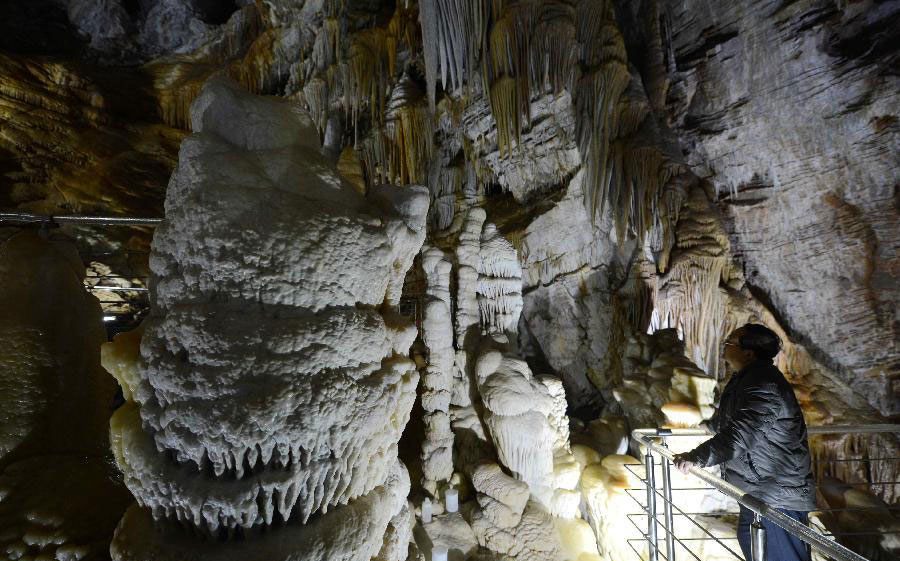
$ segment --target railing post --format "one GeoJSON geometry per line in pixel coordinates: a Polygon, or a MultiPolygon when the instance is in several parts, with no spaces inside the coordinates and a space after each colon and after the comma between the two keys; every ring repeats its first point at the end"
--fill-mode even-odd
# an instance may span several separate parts
{"type": "Polygon", "coordinates": [[[762,519],[759,514],[754,512],[754,520],[751,526],[751,553],[752,561],[766,561],[766,532],[762,523],[762,519]]]}
{"type": "MultiPolygon", "coordinates": [[[[671,467],[671,462],[667,457],[663,456],[662,463],[663,490],[664,502],[664,527],[666,531],[666,541],[667,561],[675,561],[675,547],[672,500],[672,490],[670,473],[671,467]]],[[[666,446],[664,439],[663,446],[666,446]]]]}
{"type": "Polygon", "coordinates": [[[648,527],[647,539],[648,543],[648,561],[658,561],[657,539],[656,512],[655,466],[652,451],[648,448],[645,458],[645,468],[647,499],[648,527]]]}

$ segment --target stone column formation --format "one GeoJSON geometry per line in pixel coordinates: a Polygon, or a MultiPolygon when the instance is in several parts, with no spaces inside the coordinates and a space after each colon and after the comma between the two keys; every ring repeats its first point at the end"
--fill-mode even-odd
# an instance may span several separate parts
{"type": "Polygon", "coordinates": [[[478,271],[481,259],[480,252],[481,231],[486,217],[485,211],[480,208],[472,208],[466,216],[456,249],[457,277],[457,291],[455,321],[455,345],[456,349],[454,379],[452,398],[453,405],[464,407],[472,405],[472,391],[470,387],[471,374],[466,349],[477,345],[480,336],[479,313],[477,297],[478,271]]]}
{"type": "Polygon", "coordinates": [[[222,78],[212,78],[190,109],[195,132],[184,141],[166,196],[166,220],[155,233],[151,255],[153,311],[146,323],[137,378],[119,380],[133,399],[116,412],[110,424],[115,458],[138,505],[124,516],[110,550],[114,559],[186,559],[201,551],[203,559],[317,559],[368,560],[380,552],[387,559],[405,559],[409,532],[408,475],[397,459],[397,444],[413,406],[418,375],[407,353],[417,331],[411,323],[389,312],[399,300],[403,277],[424,240],[428,193],[423,187],[376,187],[366,198],[340,180],[320,153],[315,126],[290,103],[249,95],[222,78]]]}
{"type": "Polygon", "coordinates": [[[422,463],[425,488],[436,496],[436,482],[449,481],[453,471],[452,451],[453,435],[450,425],[449,410],[454,363],[453,330],[450,302],[450,282],[451,264],[440,249],[430,248],[423,252],[422,264],[427,281],[424,321],[422,333],[423,339],[429,350],[427,367],[422,381],[423,385],[421,400],[425,415],[426,439],[423,444],[422,463]]]}

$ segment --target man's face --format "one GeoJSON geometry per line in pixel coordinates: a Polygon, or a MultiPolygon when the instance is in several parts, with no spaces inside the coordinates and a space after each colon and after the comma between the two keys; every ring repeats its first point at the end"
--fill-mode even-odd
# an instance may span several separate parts
{"type": "Polygon", "coordinates": [[[744,333],[744,328],[739,328],[730,334],[723,343],[723,355],[726,362],[730,367],[736,371],[741,369],[753,361],[755,355],[752,351],[741,348],[739,340],[744,333]]]}

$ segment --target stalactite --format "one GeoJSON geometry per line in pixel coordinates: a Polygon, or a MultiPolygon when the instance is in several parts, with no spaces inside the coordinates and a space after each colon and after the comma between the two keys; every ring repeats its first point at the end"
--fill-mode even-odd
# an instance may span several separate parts
{"type": "Polygon", "coordinates": [[[662,16],[658,0],[653,0],[642,5],[642,19],[645,24],[648,43],[647,58],[643,69],[644,81],[646,85],[647,94],[650,104],[654,110],[661,113],[665,108],[665,101],[669,85],[669,80],[665,60],[665,55],[663,45],[663,35],[661,21],[662,16]]]}
{"type": "Polygon", "coordinates": [[[512,15],[494,23],[490,33],[488,59],[485,65],[485,82],[488,92],[490,107],[497,127],[497,143],[501,155],[509,154],[513,146],[519,144],[521,133],[521,121],[523,113],[527,111],[530,104],[527,73],[521,64],[522,59],[512,15]]]}
{"type": "Polygon", "coordinates": [[[727,276],[731,258],[730,244],[718,216],[713,212],[702,188],[698,184],[690,192],[677,224],[677,240],[669,272],[657,278],[655,301],[661,327],[677,327],[682,331],[690,359],[703,367],[709,375],[718,378],[720,337],[726,332],[726,298],[720,287],[721,281],[727,276]]]}
{"type": "Polygon", "coordinates": [[[355,151],[351,146],[346,146],[341,152],[338,159],[336,168],[340,177],[355,187],[361,193],[366,194],[366,188],[365,179],[362,167],[355,151]]]}
{"type": "Polygon", "coordinates": [[[390,62],[397,54],[390,54],[386,31],[382,28],[374,28],[359,32],[352,37],[347,57],[342,66],[344,91],[343,104],[355,129],[359,120],[361,111],[365,104],[368,104],[372,123],[382,123],[385,107],[385,100],[390,80],[389,68],[390,62]]]}
{"type": "Polygon", "coordinates": [[[485,187],[495,181],[494,173],[492,169],[484,163],[483,159],[479,157],[479,149],[467,137],[463,136],[462,141],[463,151],[469,171],[474,177],[474,184],[476,191],[483,192],[485,187]]]}
{"type": "Polygon", "coordinates": [[[392,168],[397,170],[392,176],[398,178],[401,183],[424,183],[427,163],[432,151],[432,127],[427,108],[424,104],[422,94],[416,85],[408,77],[395,87],[387,117],[388,127],[392,132],[394,150],[392,156],[392,168]]]}
{"type": "Polygon", "coordinates": [[[220,47],[211,53],[211,61],[222,63],[236,56],[248,45],[259,36],[269,22],[266,7],[262,4],[251,3],[241,8],[240,13],[241,22],[237,25],[229,25],[224,27],[224,36],[220,47]]]}
{"type": "Polygon", "coordinates": [[[518,95],[519,84],[515,78],[508,76],[503,76],[494,81],[489,90],[490,106],[496,122],[498,147],[501,155],[509,155],[513,146],[519,144],[521,127],[520,121],[521,117],[520,95],[518,95]]]}
{"type": "Polygon", "coordinates": [[[529,71],[532,91],[545,91],[548,86],[555,95],[565,90],[574,92],[574,81],[577,75],[578,47],[575,42],[576,27],[575,20],[575,7],[571,2],[565,1],[536,2],[537,11],[533,30],[530,34],[529,71]]]}
{"type": "Polygon", "coordinates": [[[491,7],[496,8],[498,4],[502,6],[503,2],[489,2],[485,0],[421,0],[420,5],[420,14],[428,90],[429,106],[434,109],[436,84],[439,75],[445,90],[455,91],[470,83],[475,71],[478,56],[484,49],[484,43],[491,7]]]}
{"type": "Polygon", "coordinates": [[[436,83],[439,66],[438,53],[439,48],[438,23],[438,13],[437,0],[420,0],[419,4],[420,8],[419,16],[423,42],[423,51],[429,108],[433,111],[435,106],[436,83]]]}
{"type": "Polygon", "coordinates": [[[240,60],[233,61],[227,68],[227,73],[252,93],[269,93],[273,86],[273,77],[271,71],[278,47],[277,41],[280,36],[276,29],[269,29],[263,33],[255,40],[246,53],[240,60]]]}
{"type": "Polygon", "coordinates": [[[321,137],[324,134],[328,116],[329,92],[328,84],[321,77],[314,77],[305,84],[303,88],[304,97],[306,102],[309,113],[321,137]]]}
{"type": "Polygon", "coordinates": [[[430,117],[422,94],[417,85],[406,75],[393,89],[384,118],[384,124],[374,129],[361,144],[363,159],[370,182],[396,183],[405,184],[412,183],[425,184],[428,161],[433,149],[430,117]]]}
{"type": "Polygon", "coordinates": [[[683,169],[672,169],[673,175],[663,187],[662,192],[657,203],[657,212],[655,213],[656,227],[659,237],[659,245],[656,249],[656,267],[660,273],[667,272],[671,252],[675,244],[675,227],[677,223],[682,205],[692,184],[696,182],[696,177],[689,173],[685,173],[683,169]]]}
{"type": "Polygon", "coordinates": [[[322,30],[316,37],[310,57],[311,66],[315,72],[323,72],[330,66],[336,63],[341,57],[341,43],[342,39],[340,19],[335,15],[324,17],[322,23],[322,30]]]}
{"type": "Polygon", "coordinates": [[[149,67],[156,77],[154,87],[159,92],[158,105],[160,116],[164,123],[183,130],[190,130],[191,125],[190,120],[189,107],[199,94],[202,87],[209,74],[205,72],[199,73],[191,66],[183,64],[177,64],[172,66],[164,65],[150,65],[149,67]]]}
{"type": "Polygon", "coordinates": [[[455,165],[440,168],[429,185],[432,198],[432,203],[430,207],[431,222],[437,230],[442,230],[450,226],[454,217],[457,194],[461,193],[467,176],[465,166],[455,165]]]}
{"type": "Polygon", "coordinates": [[[397,4],[395,11],[386,28],[386,39],[388,59],[388,70],[390,75],[394,76],[398,70],[397,63],[397,56],[402,47],[407,50],[416,47],[416,36],[418,30],[416,24],[415,11],[401,5],[397,4]]]}
{"type": "Polygon", "coordinates": [[[618,103],[630,82],[623,39],[616,24],[612,7],[608,0],[597,1],[583,0],[578,4],[577,17],[578,25],[577,32],[578,40],[582,47],[581,63],[585,68],[576,88],[576,141],[586,165],[586,173],[584,189],[588,210],[592,217],[596,217],[606,203],[613,170],[610,160],[610,147],[613,133],[619,129],[620,112],[618,103]]]}

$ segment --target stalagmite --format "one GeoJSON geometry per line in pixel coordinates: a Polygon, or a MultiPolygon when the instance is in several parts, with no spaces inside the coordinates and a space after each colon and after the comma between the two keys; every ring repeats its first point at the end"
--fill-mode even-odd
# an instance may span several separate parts
{"type": "Polygon", "coordinates": [[[590,434],[593,436],[593,441],[598,451],[605,455],[612,454],[623,454],[627,451],[630,438],[628,431],[628,425],[626,417],[615,415],[608,415],[592,421],[589,425],[590,434]]]}
{"type": "Polygon", "coordinates": [[[894,559],[900,554],[900,524],[889,505],[863,488],[851,486],[837,479],[825,477],[820,483],[820,490],[828,508],[835,511],[821,513],[822,520],[832,533],[839,534],[838,541],[850,546],[868,559],[875,561],[894,559]]]}
{"type": "Polygon", "coordinates": [[[117,381],[123,393],[123,400],[128,401],[134,401],[134,393],[140,383],[140,375],[138,364],[140,353],[140,344],[144,331],[144,326],[140,325],[133,330],[117,334],[112,342],[104,343],[101,347],[101,360],[104,367],[117,381]]]}
{"type": "Polygon", "coordinates": [[[456,347],[454,381],[451,402],[457,406],[470,406],[472,398],[471,378],[472,372],[467,349],[477,348],[481,333],[479,321],[480,315],[477,293],[479,275],[478,271],[481,265],[480,246],[481,234],[486,215],[485,210],[477,207],[469,210],[463,225],[456,248],[456,274],[457,278],[456,311],[454,319],[456,347]]]}
{"type": "Polygon", "coordinates": [[[622,455],[611,455],[603,458],[601,462],[587,466],[582,475],[580,484],[601,550],[601,554],[612,561],[629,561],[633,559],[634,553],[628,545],[628,540],[642,537],[640,532],[621,513],[631,512],[634,504],[625,489],[640,486],[643,471],[640,462],[633,457],[622,455]],[[635,465],[626,467],[626,463],[635,465]]]}
{"type": "MultiPolygon", "coordinates": [[[[183,558],[188,548],[203,547],[193,538],[177,537],[174,525],[227,539],[238,531],[248,539],[241,547],[267,552],[266,559],[295,559],[291,543],[318,543],[316,559],[369,559],[381,550],[387,524],[404,509],[409,483],[404,467],[396,459],[396,446],[412,406],[417,378],[414,362],[404,357],[416,334],[413,325],[379,307],[398,304],[403,277],[423,242],[428,195],[424,187],[377,187],[364,199],[354,187],[341,182],[320,154],[313,124],[288,104],[247,95],[231,82],[214,77],[191,108],[195,132],[185,142],[167,193],[166,220],[155,232],[151,262],[155,308],[146,323],[138,381],[131,390],[133,399],[115,413],[109,427],[114,451],[125,482],[142,508],[129,511],[118,529],[112,550],[115,559],[183,558]],[[255,538],[260,531],[280,521],[282,527],[255,538]],[[159,523],[147,536],[150,516],[159,523]]],[[[229,554],[229,544],[209,545],[209,559],[229,554]]]]}
{"type": "Polygon", "coordinates": [[[716,381],[705,373],[684,355],[685,344],[679,340],[675,329],[659,329],[651,335],[641,334],[630,334],[626,350],[621,384],[613,384],[613,393],[620,405],[624,416],[632,427],[659,426],[666,423],[672,426],[695,426],[712,415],[716,381]]]}
{"type": "Polygon", "coordinates": [[[548,418],[553,406],[553,401],[544,385],[534,379],[525,361],[504,354],[488,346],[479,357],[476,367],[476,377],[479,393],[488,412],[486,420],[500,460],[518,477],[528,483],[532,491],[548,502],[553,468],[553,454],[554,432],[548,418]]]}
{"type": "Polygon", "coordinates": [[[478,325],[480,317],[477,293],[479,270],[482,266],[480,253],[481,245],[482,231],[486,216],[485,210],[477,207],[470,210],[467,215],[456,247],[457,273],[458,280],[457,286],[456,341],[457,348],[463,348],[468,343],[467,338],[472,327],[478,325]]]}
{"type": "Polygon", "coordinates": [[[450,307],[450,282],[451,264],[440,249],[428,248],[423,251],[422,264],[427,283],[424,316],[422,330],[423,340],[429,351],[426,370],[422,378],[421,402],[425,413],[424,417],[426,436],[422,452],[422,465],[425,487],[436,496],[436,483],[449,481],[453,471],[452,451],[453,445],[453,434],[450,429],[449,409],[453,379],[453,364],[454,358],[452,322],[450,307]]]}

